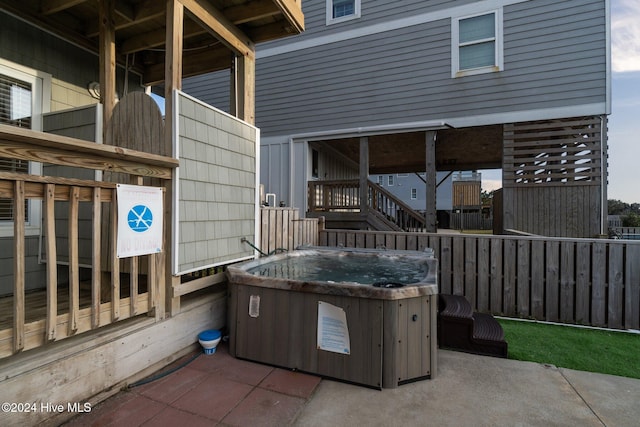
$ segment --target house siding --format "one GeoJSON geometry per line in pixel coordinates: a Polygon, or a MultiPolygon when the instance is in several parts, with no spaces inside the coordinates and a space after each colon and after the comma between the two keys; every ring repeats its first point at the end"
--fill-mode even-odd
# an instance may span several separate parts
{"type": "Polygon", "coordinates": [[[193,271],[252,257],[254,252],[251,247],[242,243],[240,239],[254,236],[256,216],[256,188],[257,147],[259,132],[256,128],[185,95],[179,93],[179,146],[178,150],[180,163],[178,186],[179,190],[179,225],[177,274],[193,271]]]}
{"type": "MultiPolygon", "coordinates": [[[[484,115],[505,115],[517,111],[540,110],[596,105],[603,109],[593,114],[605,114],[606,84],[606,21],[605,4],[602,0],[570,1],[535,0],[504,6],[504,71],[451,79],[451,17],[293,51],[261,57],[259,48],[257,65],[256,122],[266,136],[373,125],[402,123],[427,120],[453,120],[484,115]]],[[[308,32],[298,37],[312,37],[319,11],[306,10],[308,32]]],[[[338,25],[365,25],[365,18],[338,25]]],[[[334,25],[324,26],[325,31],[335,31],[334,25]]],[[[363,16],[369,5],[363,0],[363,16]]],[[[452,2],[441,2],[438,6],[443,7],[452,2]]],[[[371,9],[382,13],[385,8],[371,9]]]]}
{"type": "MultiPolygon", "coordinates": [[[[0,10],[0,57],[7,60],[51,75],[51,98],[50,111],[55,111],[99,103],[97,99],[91,97],[87,89],[88,82],[99,81],[99,60],[97,55],[75,46],[59,38],[30,25],[0,10]]],[[[141,79],[139,75],[129,73],[129,90],[140,90],[141,84],[141,79]]],[[[117,86],[120,96],[124,91],[124,70],[118,67],[117,86]]]]}

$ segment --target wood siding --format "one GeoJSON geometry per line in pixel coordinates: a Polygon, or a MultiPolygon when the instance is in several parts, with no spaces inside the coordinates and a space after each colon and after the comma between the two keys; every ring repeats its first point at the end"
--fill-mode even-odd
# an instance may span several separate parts
{"type": "Polygon", "coordinates": [[[325,230],[320,233],[320,245],[368,248],[423,250],[428,247],[433,249],[439,262],[439,292],[464,295],[476,311],[513,317],[623,329],[639,329],[640,323],[640,242],[613,240],[461,235],[378,232],[339,230],[325,230]]]}
{"type": "MultiPolygon", "coordinates": [[[[99,82],[98,56],[28,24],[0,10],[0,54],[2,58],[32,69],[47,73],[52,76],[51,86],[51,100],[45,100],[50,106],[50,112],[99,103],[97,99],[91,97],[87,88],[88,82],[99,82]],[[73,58],[73,65],[70,67],[70,58],[73,58]]],[[[141,90],[141,80],[139,75],[132,73],[128,74],[129,90],[141,90]]],[[[123,83],[125,79],[125,74],[122,67],[117,67],[118,90],[123,97],[123,83]]]]}
{"type": "Polygon", "coordinates": [[[590,117],[559,120],[508,124],[504,126],[503,185],[503,223],[506,230],[511,229],[533,234],[562,237],[594,237],[602,232],[601,227],[605,217],[602,212],[602,188],[606,186],[606,161],[602,138],[602,125],[607,123],[600,117],[590,117]]]}
{"type": "MultiPolygon", "coordinates": [[[[606,30],[605,4],[602,0],[572,1],[535,0],[504,6],[504,71],[451,79],[451,52],[450,17],[341,40],[291,52],[261,57],[259,48],[257,65],[256,122],[265,136],[361,126],[495,114],[604,103],[606,95],[606,30]]],[[[403,18],[417,11],[395,8],[396,15],[383,14],[389,10],[372,8],[363,0],[363,19],[324,27],[324,2],[308,2],[304,4],[307,21],[307,33],[287,40],[292,43],[313,37],[317,24],[333,34],[363,26],[366,18],[376,23],[371,14],[380,13],[379,19],[403,18]]]]}

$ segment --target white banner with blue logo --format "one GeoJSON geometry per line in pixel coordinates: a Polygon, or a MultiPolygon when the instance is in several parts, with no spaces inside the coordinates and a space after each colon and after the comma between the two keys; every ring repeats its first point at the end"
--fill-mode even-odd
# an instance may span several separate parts
{"type": "Polygon", "coordinates": [[[163,196],[161,188],[153,187],[117,184],[118,227],[117,242],[117,257],[122,258],[157,253],[162,251],[163,220],[163,196]]]}

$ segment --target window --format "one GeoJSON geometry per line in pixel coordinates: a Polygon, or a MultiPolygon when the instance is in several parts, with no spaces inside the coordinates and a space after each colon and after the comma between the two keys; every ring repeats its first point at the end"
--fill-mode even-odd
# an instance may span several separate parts
{"type": "Polygon", "coordinates": [[[502,9],[489,13],[452,19],[452,78],[499,71],[503,70],[502,16],[502,9]]]}
{"type": "Polygon", "coordinates": [[[327,0],[326,13],[326,24],[328,25],[353,19],[360,18],[360,0],[327,0]]]}
{"type": "MultiPolygon", "coordinates": [[[[50,76],[23,67],[0,59],[0,124],[30,129],[41,130],[41,117],[43,109],[43,92],[50,94],[50,76]]],[[[8,158],[0,158],[0,171],[19,173],[40,174],[41,164],[8,158]]],[[[0,236],[12,235],[15,207],[12,199],[0,198],[0,236]]],[[[26,230],[29,234],[38,233],[40,210],[40,202],[32,201],[26,201],[24,205],[26,221],[30,229],[26,230]]]]}
{"type": "Polygon", "coordinates": [[[377,177],[377,181],[378,185],[383,186],[384,182],[383,176],[382,175],[378,175],[377,177]]]}
{"type": "MultiPolygon", "coordinates": [[[[0,74],[0,124],[9,125],[24,128],[31,128],[31,108],[32,88],[30,83],[21,81],[4,74],[0,74]]],[[[14,159],[0,158],[0,170],[9,172],[28,173],[29,170],[27,161],[14,159]]],[[[0,198],[0,221],[11,221],[14,217],[14,205],[12,199],[0,198]]],[[[28,211],[27,206],[25,206],[26,216],[28,222],[28,211]]]]}
{"type": "Polygon", "coordinates": [[[389,175],[388,178],[388,186],[393,186],[394,184],[394,175],[389,175]]]}
{"type": "Polygon", "coordinates": [[[417,189],[415,188],[411,188],[411,195],[410,193],[411,200],[416,200],[417,198],[417,189]]]}

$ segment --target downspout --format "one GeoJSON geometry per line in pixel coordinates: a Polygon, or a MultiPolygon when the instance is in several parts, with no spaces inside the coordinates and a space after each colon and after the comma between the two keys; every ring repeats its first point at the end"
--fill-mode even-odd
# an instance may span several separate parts
{"type": "Polygon", "coordinates": [[[607,143],[608,145],[607,134],[605,127],[606,120],[604,115],[600,115],[600,122],[601,125],[600,130],[601,146],[600,150],[601,158],[601,219],[600,234],[604,236],[608,234],[608,211],[607,178],[608,172],[607,143]]]}
{"type": "MultiPolygon", "coordinates": [[[[288,206],[293,206],[293,202],[294,176],[295,176],[294,171],[294,163],[295,165],[294,156],[294,151],[293,147],[294,145],[294,141],[293,137],[289,137],[289,156],[290,160],[289,169],[289,187],[288,202],[288,206]]],[[[305,200],[304,212],[306,212],[308,207],[306,205],[308,201],[305,200]]]]}

